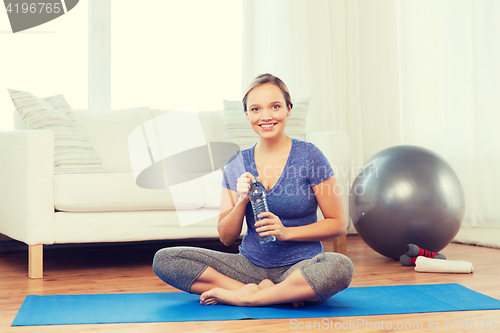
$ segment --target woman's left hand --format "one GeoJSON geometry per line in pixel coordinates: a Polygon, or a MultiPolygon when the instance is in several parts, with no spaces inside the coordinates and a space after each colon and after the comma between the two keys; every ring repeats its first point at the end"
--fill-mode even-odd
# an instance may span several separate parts
{"type": "Polygon", "coordinates": [[[262,212],[258,217],[263,219],[259,221],[254,224],[256,230],[262,237],[269,236],[275,236],[278,240],[282,241],[286,240],[287,233],[287,229],[282,223],[278,216],[270,212],[262,212]]]}

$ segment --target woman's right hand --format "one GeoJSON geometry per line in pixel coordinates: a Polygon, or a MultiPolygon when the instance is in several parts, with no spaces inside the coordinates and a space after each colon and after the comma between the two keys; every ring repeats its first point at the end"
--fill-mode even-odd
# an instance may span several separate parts
{"type": "MultiPolygon", "coordinates": [[[[249,172],[246,172],[238,178],[237,183],[237,191],[239,196],[239,200],[243,201],[248,202],[249,198],[248,194],[251,186],[251,183],[256,181],[255,177],[249,172]]],[[[260,177],[261,176],[257,177],[257,181],[259,182],[261,181],[260,177]]]]}
{"type": "MultiPolygon", "coordinates": [[[[221,204],[218,227],[219,237],[222,243],[228,246],[234,242],[240,236],[244,219],[245,212],[249,199],[249,190],[251,186],[251,182],[255,182],[255,178],[248,172],[246,172],[237,179],[237,193],[234,191],[223,187],[223,191],[226,191],[227,195],[222,195],[221,204]]],[[[260,176],[256,179],[260,181],[260,176]]]]}

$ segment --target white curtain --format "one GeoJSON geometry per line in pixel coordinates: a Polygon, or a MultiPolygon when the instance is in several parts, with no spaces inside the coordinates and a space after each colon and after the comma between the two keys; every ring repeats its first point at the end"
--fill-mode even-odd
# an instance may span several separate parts
{"type": "Polygon", "coordinates": [[[466,214],[463,226],[500,227],[500,210],[496,209],[499,199],[500,179],[495,172],[500,169],[500,130],[496,128],[500,122],[500,1],[492,0],[291,0],[244,0],[243,51],[243,82],[244,86],[257,74],[269,72],[281,77],[289,86],[293,97],[312,96],[307,129],[347,131],[351,139],[352,170],[356,171],[367,159],[387,147],[403,144],[419,145],[432,150],[444,157],[459,176],[466,196],[466,214]]]}
{"type": "Polygon", "coordinates": [[[466,214],[463,226],[500,227],[500,211],[495,209],[500,181],[495,175],[500,165],[500,131],[495,129],[500,122],[500,2],[492,0],[359,1],[359,31],[361,86],[361,104],[363,128],[363,146],[365,159],[387,147],[398,144],[408,144],[426,147],[438,153],[448,161],[461,180],[466,199],[466,214]]]}
{"type": "Polygon", "coordinates": [[[293,98],[311,97],[309,112],[306,127],[309,130],[323,131],[327,130],[348,131],[351,140],[352,175],[363,165],[363,148],[361,144],[362,133],[360,107],[360,100],[358,25],[358,1],[344,0],[335,1],[327,0],[243,0],[243,88],[258,74],[269,72],[279,77],[287,84],[293,98]]]}

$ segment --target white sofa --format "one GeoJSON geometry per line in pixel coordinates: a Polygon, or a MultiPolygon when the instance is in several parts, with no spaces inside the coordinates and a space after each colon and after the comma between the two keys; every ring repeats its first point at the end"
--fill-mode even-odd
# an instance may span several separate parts
{"type": "MultiPolygon", "coordinates": [[[[145,107],[122,110],[74,110],[80,123],[88,135],[103,164],[104,173],[95,174],[72,174],[54,175],[54,132],[41,130],[32,131],[26,130],[20,117],[14,112],[14,131],[0,131],[0,154],[2,158],[0,177],[0,233],[29,245],[29,277],[40,279],[43,275],[43,245],[67,243],[117,242],[167,239],[212,238],[218,237],[216,228],[220,198],[213,195],[214,187],[220,190],[221,172],[215,173],[210,177],[199,178],[194,188],[186,187],[186,200],[176,207],[170,189],[145,189],[136,185],[128,144],[129,135],[136,128],[165,111],[145,107]],[[181,226],[178,214],[181,210],[197,223],[181,226]]],[[[321,149],[337,172],[337,181],[340,185],[345,212],[349,218],[348,200],[350,155],[349,157],[349,138],[345,132],[311,132],[306,134],[306,140],[314,143],[321,149]]],[[[223,110],[200,112],[199,116],[206,142],[222,142],[223,110]]],[[[187,134],[190,128],[184,128],[187,134]]]]}

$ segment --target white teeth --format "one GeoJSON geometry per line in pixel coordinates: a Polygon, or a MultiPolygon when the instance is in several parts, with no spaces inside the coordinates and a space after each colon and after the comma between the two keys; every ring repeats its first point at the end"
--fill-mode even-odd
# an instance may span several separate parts
{"type": "Polygon", "coordinates": [[[274,124],[266,124],[264,125],[265,124],[261,125],[261,127],[266,128],[270,128],[274,126],[274,124]]]}

